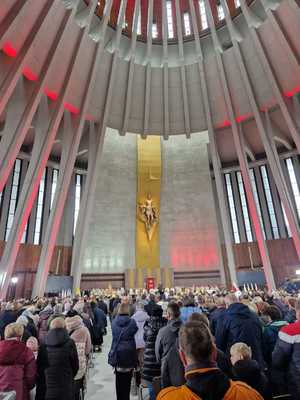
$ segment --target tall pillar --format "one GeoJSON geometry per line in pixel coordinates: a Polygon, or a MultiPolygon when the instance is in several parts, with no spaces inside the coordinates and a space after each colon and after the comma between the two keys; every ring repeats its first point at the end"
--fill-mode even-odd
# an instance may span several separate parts
{"type": "MultiPolygon", "coordinates": [[[[5,132],[2,136],[0,150],[0,190],[1,192],[11,171],[15,160],[19,152],[30,127],[37,109],[42,98],[45,85],[53,66],[55,60],[55,56],[59,50],[62,42],[75,15],[76,7],[74,7],[72,11],[68,10],[63,18],[56,35],[47,54],[47,56],[42,66],[39,76],[39,80],[34,84],[26,82],[22,79],[20,79],[10,100],[7,106],[7,117],[9,117],[6,123],[5,132]],[[30,88],[26,87],[30,84],[30,88]]],[[[76,46],[80,46],[78,41],[76,46]]]]}
{"type": "MultiPolygon", "coordinates": [[[[275,282],[272,269],[267,246],[263,234],[252,188],[249,168],[245,151],[245,147],[241,130],[238,129],[233,109],[233,106],[224,67],[223,60],[221,55],[223,50],[219,43],[213,18],[209,0],[205,0],[206,12],[210,29],[211,29],[220,80],[222,85],[224,97],[229,118],[232,129],[233,138],[242,176],[250,214],[263,265],[265,275],[268,287],[270,290],[275,289],[275,282]]],[[[224,9],[227,24],[230,32],[233,43],[235,44],[237,35],[232,30],[229,21],[230,19],[229,12],[226,5],[226,10],[224,9]]],[[[221,0],[224,8],[224,2],[221,0]]]]}
{"type": "Polygon", "coordinates": [[[18,203],[15,213],[11,230],[1,259],[0,266],[1,279],[0,286],[0,296],[5,299],[13,271],[15,262],[18,252],[21,239],[38,191],[40,181],[48,159],[57,130],[54,129],[49,132],[47,121],[50,126],[59,115],[58,110],[53,114],[52,119],[49,115],[49,111],[45,97],[39,111],[39,117],[37,121],[36,131],[32,155],[18,203]]]}
{"type": "Polygon", "coordinates": [[[199,60],[198,65],[201,87],[202,98],[203,98],[207,125],[208,127],[209,142],[211,151],[211,155],[217,191],[219,200],[220,212],[222,223],[229,272],[231,283],[237,283],[237,279],[234,255],[233,250],[229,217],[224,198],[223,183],[221,171],[221,162],[218,153],[214,129],[213,125],[212,116],[209,100],[209,95],[207,86],[202,52],[195,10],[195,5],[193,0],[189,0],[189,7],[191,12],[192,22],[195,39],[195,50],[199,60]]]}
{"type": "MultiPolygon", "coordinates": [[[[284,207],[289,224],[298,258],[300,259],[300,233],[298,223],[295,212],[293,208],[291,200],[280,164],[279,158],[273,137],[270,119],[268,111],[266,111],[264,120],[258,106],[252,84],[243,58],[238,40],[240,36],[236,26],[233,23],[225,0],[220,0],[224,11],[226,21],[232,42],[234,52],[244,86],[254,117],[261,140],[263,144],[268,161],[282,202],[284,207]]],[[[267,58],[254,31],[247,18],[250,31],[258,53],[277,100],[298,150],[300,147],[300,136],[296,126],[289,113],[286,104],[283,100],[277,84],[274,80],[273,73],[269,67],[267,58]]],[[[241,4],[245,10],[245,0],[241,0],[241,4]]],[[[247,17],[247,10],[245,15],[247,17]]]]}
{"type": "Polygon", "coordinates": [[[87,177],[84,190],[79,212],[75,234],[73,245],[71,273],[73,277],[74,287],[76,289],[80,288],[80,281],[81,277],[80,270],[78,267],[79,263],[79,256],[85,222],[87,215],[87,208],[88,198],[91,188],[91,180],[95,166],[96,156],[96,152],[98,145],[96,139],[95,126],[93,122],[90,122],[89,129],[89,138],[88,161],[88,168],[87,177]]]}
{"type": "MultiPolygon", "coordinates": [[[[81,274],[81,267],[83,263],[84,252],[87,235],[87,231],[89,227],[91,215],[91,210],[93,205],[96,187],[97,178],[100,171],[99,167],[107,124],[108,119],[111,106],[112,95],[114,84],[115,75],[117,71],[119,61],[120,43],[122,31],[122,27],[125,16],[125,12],[127,1],[123,1],[119,15],[117,33],[115,45],[116,47],[113,57],[110,76],[108,85],[103,113],[101,116],[99,127],[96,137],[97,143],[95,151],[95,160],[94,169],[91,173],[91,181],[88,188],[86,211],[85,219],[83,223],[81,235],[81,240],[78,247],[75,251],[78,256],[76,266],[74,262],[72,269],[73,273],[73,289],[74,293],[80,286],[81,274]]],[[[104,42],[104,33],[100,43],[103,50],[104,42]]],[[[111,0],[109,4],[111,6],[112,2],[111,0]]],[[[108,23],[108,17],[105,22],[108,23]]]]}

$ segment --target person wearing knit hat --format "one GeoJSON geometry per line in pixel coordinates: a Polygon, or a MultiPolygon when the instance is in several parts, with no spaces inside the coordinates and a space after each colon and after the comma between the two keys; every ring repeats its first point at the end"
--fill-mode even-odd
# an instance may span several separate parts
{"type": "Polygon", "coordinates": [[[89,331],[85,326],[82,319],[78,314],[72,317],[68,317],[65,319],[66,325],[67,330],[70,336],[74,341],[76,345],[78,355],[79,363],[79,369],[75,378],[75,400],[79,400],[80,396],[80,391],[83,387],[84,381],[84,377],[86,373],[87,367],[87,357],[90,353],[92,348],[91,337],[89,331]]]}

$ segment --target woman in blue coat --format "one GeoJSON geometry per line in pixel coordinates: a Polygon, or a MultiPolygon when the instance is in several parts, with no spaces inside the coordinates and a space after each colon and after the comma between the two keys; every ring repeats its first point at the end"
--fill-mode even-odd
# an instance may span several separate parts
{"type": "Polygon", "coordinates": [[[116,390],[117,400],[130,400],[130,389],[132,376],[134,368],[137,366],[137,354],[135,340],[135,335],[138,329],[136,321],[129,317],[129,305],[121,303],[117,314],[112,323],[112,334],[113,338],[110,352],[108,358],[108,363],[115,368],[116,383],[116,390]]]}

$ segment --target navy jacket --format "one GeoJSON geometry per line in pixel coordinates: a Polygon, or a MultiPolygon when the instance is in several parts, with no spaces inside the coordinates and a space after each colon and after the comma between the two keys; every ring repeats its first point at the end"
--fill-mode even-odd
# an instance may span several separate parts
{"type": "Polygon", "coordinates": [[[135,335],[138,329],[136,322],[131,318],[127,315],[117,315],[114,319],[112,323],[112,337],[113,335],[112,348],[115,347],[122,332],[122,334],[117,347],[117,367],[124,368],[132,368],[136,367],[137,363],[137,356],[135,340],[135,335]]]}
{"type": "Polygon", "coordinates": [[[224,316],[226,311],[226,308],[224,307],[217,307],[210,312],[209,317],[210,325],[210,329],[212,334],[215,335],[217,329],[217,325],[222,322],[224,316]]]}
{"type": "Polygon", "coordinates": [[[234,303],[229,306],[224,315],[222,322],[217,325],[217,330],[215,335],[217,348],[225,352],[225,354],[229,356],[231,346],[238,342],[243,342],[252,348],[252,357],[257,361],[261,368],[264,368],[265,364],[263,359],[262,348],[262,327],[257,315],[253,312],[245,305],[241,303],[234,303]]]}

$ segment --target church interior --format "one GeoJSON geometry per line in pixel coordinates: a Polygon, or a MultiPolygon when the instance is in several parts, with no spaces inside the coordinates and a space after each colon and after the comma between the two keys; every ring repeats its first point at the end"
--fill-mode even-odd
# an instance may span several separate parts
{"type": "Polygon", "coordinates": [[[156,286],[231,285],[256,281],[272,290],[300,273],[300,163],[300,73],[300,9],[298,0],[134,0],[0,0],[0,181],[1,203],[0,234],[0,297],[14,296],[29,298],[50,292],[51,287],[63,282],[75,293],[96,288],[144,288],[149,278],[156,286]]]}

